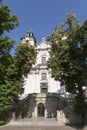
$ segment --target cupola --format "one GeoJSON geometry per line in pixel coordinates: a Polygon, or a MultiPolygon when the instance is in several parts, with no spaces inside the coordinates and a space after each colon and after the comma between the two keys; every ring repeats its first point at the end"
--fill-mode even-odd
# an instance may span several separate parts
{"type": "Polygon", "coordinates": [[[21,39],[21,42],[24,43],[29,43],[31,45],[35,46],[36,44],[36,39],[32,30],[32,29],[31,27],[27,33],[27,36],[21,39]]]}

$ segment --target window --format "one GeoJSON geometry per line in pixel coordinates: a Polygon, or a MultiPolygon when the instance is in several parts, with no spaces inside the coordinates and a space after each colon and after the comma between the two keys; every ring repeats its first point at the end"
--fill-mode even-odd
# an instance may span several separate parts
{"type": "Polygon", "coordinates": [[[24,92],[24,88],[20,88],[19,91],[19,93],[21,96],[24,92]]]}
{"type": "Polygon", "coordinates": [[[47,74],[46,73],[42,73],[41,75],[41,79],[44,80],[48,79],[47,78],[47,74]]]}
{"type": "Polygon", "coordinates": [[[48,87],[46,83],[42,83],[41,86],[41,93],[47,93],[48,91],[48,87]]]}
{"type": "Polygon", "coordinates": [[[47,88],[41,88],[41,93],[47,93],[48,89],[47,91],[47,88]]]}
{"type": "Polygon", "coordinates": [[[87,58],[86,56],[85,63],[87,66],[87,58]]]}
{"type": "Polygon", "coordinates": [[[60,87],[60,92],[61,94],[65,93],[65,86],[64,85],[60,87]]]}
{"type": "Polygon", "coordinates": [[[42,57],[42,62],[40,63],[45,64],[46,64],[46,57],[42,57]]]}

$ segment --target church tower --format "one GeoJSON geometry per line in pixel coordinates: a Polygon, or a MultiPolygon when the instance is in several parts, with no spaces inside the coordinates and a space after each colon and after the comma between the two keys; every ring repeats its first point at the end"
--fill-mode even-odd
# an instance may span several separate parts
{"type": "Polygon", "coordinates": [[[33,46],[36,46],[36,39],[32,30],[32,28],[29,28],[31,29],[27,32],[27,36],[26,37],[22,37],[21,39],[21,43],[28,43],[33,46]]]}

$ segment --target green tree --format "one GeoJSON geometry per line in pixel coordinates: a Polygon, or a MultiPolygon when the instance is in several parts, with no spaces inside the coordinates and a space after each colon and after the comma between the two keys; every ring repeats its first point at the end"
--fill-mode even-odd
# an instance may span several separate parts
{"type": "Polygon", "coordinates": [[[14,41],[9,38],[9,37],[5,35],[7,31],[8,32],[9,32],[13,29],[15,29],[15,27],[19,25],[19,21],[17,17],[18,16],[12,15],[10,13],[10,8],[7,6],[5,4],[4,6],[2,1],[0,1],[0,118],[1,116],[1,115],[5,115],[13,106],[14,102],[17,97],[19,90],[20,86],[22,86],[22,81],[24,76],[27,76],[28,72],[29,73],[32,66],[35,62],[36,54],[35,48],[26,43],[27,44],[19,44],[16,48],[14,56],[11,55],[11,49],[14,47],[15,43],[14,41]]]}
{"type": "Polygon", "coordinates": [[[50,53],[50,57],[48,63],[48,68],[51,68],[51,72],[53,77],[61,82],[61,84],[65,85],[67,91],[75,95],[75,99],[74,108],[75,112],[83,118],[84,116],[85,118],[85,113],[87,108],[86,106],[85,97],[84,93],[83,86],[87,86],[87,61],[86,63],[87,57],[87,20],[82,24],[80,25],[78,20],[75,14],[69,14],[68,17],[60,27],[56,27],[55,31],[52,35],[48,37],[48,40],[51,40],[52,44],[50,53]]]}

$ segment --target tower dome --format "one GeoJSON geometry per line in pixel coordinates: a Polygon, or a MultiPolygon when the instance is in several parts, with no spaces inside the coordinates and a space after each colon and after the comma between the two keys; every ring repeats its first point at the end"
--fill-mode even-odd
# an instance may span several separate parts
{"type": "Polygon", "coordinates": [[[35,45],[36,43],[36,39],[32,30],[32,29],[31,27],[27,33],[27,39],[29,39],[29,43],[32,45],[35,45]]]}
{"type": "Polygon", "coordinates": [[[30,29],[27,33],[27,37],[34,37],[34,35],[31,27],[30,29]]]}
{"type": "Polygon", "coordinates": [[[29,43],[31,45],[35,46],[36,44],[36,39],[32,30],[32,29],[31,27],[27,33],[27,36],[22,38],[21,37],[21,42],[24,43],[29,43]]]}

